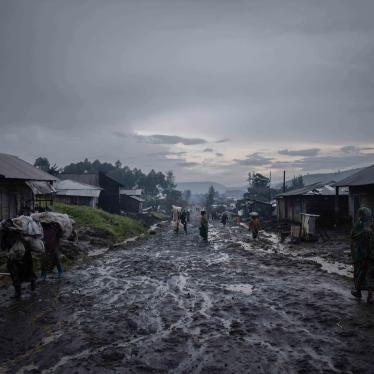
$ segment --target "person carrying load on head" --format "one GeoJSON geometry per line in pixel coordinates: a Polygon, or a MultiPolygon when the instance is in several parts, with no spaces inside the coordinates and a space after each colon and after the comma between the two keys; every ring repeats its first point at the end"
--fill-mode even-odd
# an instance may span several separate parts
{"type": "Polygon", "coordinates": [[[23,282],[30,282],[31,290],[34,291],[36,286],[36,276],[33,270],[33,262],[31,250],[32,250],[30,242],[26,239],[18,229],[13,225],[12,220],[8,220],[1,225],[2,234],[1,243],[1,248],[8,251],[7,268],[11,277],[15,291],[15,297],[21,297],[21,286],[23,282]]]}

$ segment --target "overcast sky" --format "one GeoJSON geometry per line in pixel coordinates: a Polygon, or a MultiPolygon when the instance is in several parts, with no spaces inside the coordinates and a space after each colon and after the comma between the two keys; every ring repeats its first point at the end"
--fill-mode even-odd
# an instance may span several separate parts
{"type": "Polygon", "coordinates": [[[77,0],[0,0],[0,152],[15,154],[31,162],[41,154],[60,166],[86,158],[113,162],[118,159],[132,167],[162,170],[173,169],[179,181],[196,181],[211,180],[230,185],[244,184],[248,171],[271,172],[276,179],[284,168],[291,175],[308,172],[340,170],[374,164],[374,0],[249,0],[245,1],[77,0]]]}

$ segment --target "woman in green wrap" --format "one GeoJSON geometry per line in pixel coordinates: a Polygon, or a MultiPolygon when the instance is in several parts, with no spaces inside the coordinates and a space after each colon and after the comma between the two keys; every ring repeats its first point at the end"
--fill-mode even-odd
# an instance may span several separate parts
{"type": "Polygon", "coordinates": [[[362,291],[368,291],[367,303],[372,304],[373,302],[374,278],[374,240],[372,220],[372,211],[368,208],[363,207],[358,210],[358,217],[351,234],[352,244],[351,248],[354,270],[354,281],[355,289],[351,290],[352,295],[359,299],[362,297],[362,291]]]}

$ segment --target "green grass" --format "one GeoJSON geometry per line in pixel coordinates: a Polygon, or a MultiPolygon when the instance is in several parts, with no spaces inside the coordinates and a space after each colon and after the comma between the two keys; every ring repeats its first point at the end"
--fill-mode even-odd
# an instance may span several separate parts
{"type": "Polygon", "coordinates": [[[67,214],[73,218],[78,225],[85,226],[102,230],[110,235],[116,241],[122,240],[132,236],[138,235],[144,232],[144,226],[139,222],[130,218],[118,215],[108,213],[100,209],[97,209],[85,206],[77,206],[54,203],[54,211],[67,214]]]}

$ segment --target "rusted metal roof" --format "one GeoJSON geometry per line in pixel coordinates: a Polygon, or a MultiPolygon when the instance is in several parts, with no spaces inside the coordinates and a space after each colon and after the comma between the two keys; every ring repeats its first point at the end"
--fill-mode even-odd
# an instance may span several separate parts
{"type": "Polygon", "coordinates": [[[34,195],[45,195],[52,194],[56,193],[56,191],[52,185],[49,182],[45,181],[25,181],[26,185],[28,185],[33,192],[34,195]]]}
{"type": "Polygon", "coordinates": [[[368,167],[363,169],[356,173],[340,181],[335,185],[341,187],[348,186],[357,186],[374,185],[374,165],[372,165],[368,167]]]}
{"type": "Polygon", "coordinates": [[[39,181],[53,181],[57,179],[53,176],[44,172],[25,161],[16,156],[7,154],[0,153],[0,177],[8,179],[32,180],[39,181]]]}

